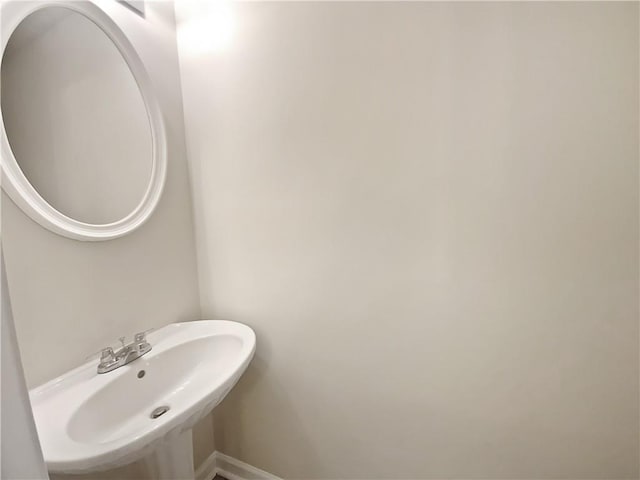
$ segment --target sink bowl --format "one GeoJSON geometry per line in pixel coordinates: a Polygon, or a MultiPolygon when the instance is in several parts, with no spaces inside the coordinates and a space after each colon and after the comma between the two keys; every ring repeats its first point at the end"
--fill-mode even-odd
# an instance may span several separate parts
{"type": "Polygon", "coordinates": [[[85,473],[117,467],[154,454],[160,462],[173,454],[184,457],[172,463],[188,463],[187,471],[192,469],[190,454],[191,447],[190,430],[197,421],[211,411],[226,395],[238,380],[252,359],[255,349],[255,334],[247,325],[218,319],[171,324],[147,335],[153,350],[136,360],[109,373],[96,374],[97,360],[91,361],[32,390],[30,396],[35,420],[45,460],[50,471],[56,473],[85,473]],[[170,451],[156,452],[168,446],[170,451]]]}

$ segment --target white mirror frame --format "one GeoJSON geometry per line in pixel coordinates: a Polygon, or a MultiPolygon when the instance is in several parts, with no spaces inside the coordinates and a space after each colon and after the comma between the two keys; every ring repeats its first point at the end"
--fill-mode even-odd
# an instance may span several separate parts
{"type": "Polygon", "coordinates": [[[1,155],[2,187],[12,200],[32,219],[45,228],[65,237],[85,241],[97,241],[113,239],[127,234],[139,227],[151,216],[159,201],[165,184],[167,165],[167,154],[165,128],[161,109],[152,89],[152,83],[141,59],[125,34],[105,12],[89,0],[80,2],[72,1],[47,0],[38,3],[8,2],[1,2],[0,20],[1,40],[0,54],[3,55],[10,37],[19,24],[29,15],[38,10],[49,7],[62,7],[80,13],[97,25],[106,34],[119,50],[130,69],[140,90],[147,111],[152,139],[152,165],[149,185],[140,203],[130,214],[118,221],[106,224],[89,224],[68,217],[51,206],[33,187],[20,168],[10,147],[0,109],[1,139],[1,155]]]}

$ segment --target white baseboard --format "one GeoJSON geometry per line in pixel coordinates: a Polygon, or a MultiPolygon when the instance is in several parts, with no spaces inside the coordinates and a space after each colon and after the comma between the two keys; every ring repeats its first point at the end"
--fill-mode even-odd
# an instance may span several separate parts
{"type": "Polygon", "coordinates": [[[215,451],[206,459],[205,459],[195,471],[195,475],[194,476],[195,480],[212,480],[218,471],[216,469],[217,465],[217,451],[215,451]]]}
{"type": "Polygon", "coordinates": [[[195,473],[195,480],[212,480],[217,473],[228,480],[283,480],[278,477],[218,451],[214,451],[198,468],[195,473]]]}

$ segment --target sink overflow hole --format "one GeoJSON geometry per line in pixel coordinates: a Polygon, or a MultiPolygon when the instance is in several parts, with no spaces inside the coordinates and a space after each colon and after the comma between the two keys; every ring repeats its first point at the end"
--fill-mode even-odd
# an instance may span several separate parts
{"type": "Polygon", "coordinates": [[[161,416],[167,412],[170,408],[169,406],[161,406],[156,408],[151,412],[150,416],[153,420],[161,416]]]}
{"type": "Polygon", "coordinates": [[[146,373],[145,370],[140,370],[137,374],[137,378],[142,378],[144,377],[146,373]]]}

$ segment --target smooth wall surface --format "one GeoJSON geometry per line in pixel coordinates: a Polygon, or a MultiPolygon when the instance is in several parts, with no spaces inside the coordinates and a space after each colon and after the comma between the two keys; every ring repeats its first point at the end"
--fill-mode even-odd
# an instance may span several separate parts
{"type": "MultiPolygon", "coordinates": [[[[164,193],[155,212],[145,225],[131,234],[119,239],[103,242],[83,242],[67,239],[47,231],[28,218],[3,193],[2,200],[2,237],[10,293],[21,355],[28,385],[32,387],[52,378],[83,362],[88,355],[111,343],[117,344],[119,336],[126,335],[129,339],[136,332],[174,322],[200,318],[191,200],[186,158],[173,3],[167,2],[147,2],[145,18],[140,17],[120,3],[109,0],[99,4],[125,32],[137,50],[148,70],[165,117],[168,142],[168,175],[164,193]]],[[[206,454],[201,450],[212,445],[211,420],[209,416],[194,432],[196,467],[206,454]]],[[[140,471],[135,469],[103,474],[99,478],[140,478],[140,471]]],[[[6,6],[18,9],[18,4],[6,6]]]]}
{"type": "Polygon", "coordinates": [[[19,352],[10,302],[7,289],[4,261],[0,251],[1,285],[1,291],[2,295],[0,324],[2,388],[0,392],[0,420],[3,426],[0,432],[0,477],[13,480],[43,480],[48,479],[46,468],[36,430],[19,352]]]}
{"type": "Polygon", "coordinates": [[[176,3],[180,26],[179,44],[188,149],[194,187],[203,316],[245,321],[256,330],[259,348],[250,369],[216,414],[216,442],[220,451],[286,478],[637,478],[639,474],[638,257],[638,3],[486,3],[242,2],[215,19],[200,13],[190,19],[236,28],[226,48],[205,52],[195,49],[187,5],[176,3]]]}

